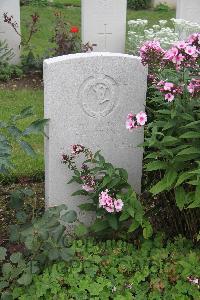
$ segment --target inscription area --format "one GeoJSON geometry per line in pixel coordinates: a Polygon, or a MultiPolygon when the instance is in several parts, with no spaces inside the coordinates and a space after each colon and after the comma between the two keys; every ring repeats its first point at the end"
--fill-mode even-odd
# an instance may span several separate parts
{"type": "Polygon", "coordinates": [[[79,94],[80,102],[85,113],[90,116],[95,118],[96,117],[104,117],[112,112],[117,103],[117,84],[114,79],[109,76],[105,75],[99,75],[95,76],[92,76],[86,79],[82,84],[79,90],[79,94]]]}

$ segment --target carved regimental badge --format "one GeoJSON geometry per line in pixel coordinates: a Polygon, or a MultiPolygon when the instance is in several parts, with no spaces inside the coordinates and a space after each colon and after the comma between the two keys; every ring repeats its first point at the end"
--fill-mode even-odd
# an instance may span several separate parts
{"type": "Polygon", "coordinates": [[[90,116],[95,118],[96,117],[102,117],[106,116],[111,113],[117,103],[117,85],[113,78],[109,76],[105,75],[98,75],[96,76],[92,76],[86,79],[82,84],[79,90],[79,94],[80,102],[85,113],[90,116]]]}

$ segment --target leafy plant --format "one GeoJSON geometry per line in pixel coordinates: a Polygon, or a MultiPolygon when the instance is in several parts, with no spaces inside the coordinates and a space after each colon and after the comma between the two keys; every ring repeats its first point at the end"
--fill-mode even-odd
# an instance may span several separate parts
{"type": "Polygon", "coordinates": [[[158,197],[162,203],[160,207],[167,206],[167,218],[173,219],[173,226],[177,233],[185,234],[195,240],[199,231],[200,185],[200,123],[199,119],[200,113],[200,93],[199,64],[200,60],[198,39],[200,38],[198,33],[190,36],[186,42],[179,42],[167,51],[163,50],[157,41],[149,42],[145,43],[141,50],[141,57],[144,65],[148,64],[149,68],[149,95],[147,109],[149,112],[149,124],[147,128],[144,146],[146,151],[145,156],[146,163],[145,167],[146,171],[152,173],[149,178],[150,191],[154,197],[154,201],[158,203],[158,197]],[[165,204],[162,202],[165,198],[165,204]]]}
{"type": "Polygon", "coordinates": [[[169,243],[164,247],[163,236],[157,236],[154,241],[149,240],[144,242],[138,243],[138,247],[123,241],[108,240],[104,242],[97,243],[95,240],[77,241],[73,241],[72,248],[76,252],[75,259],[71,262],[63,262],[57,263],[49,267],[40,275],[34,275],[32,284],[27,287],[16,287],[12,294],[14,299],[24,300],[29,299],[89,299],[116,299],[120,300],[137,299],[177,299],[194,300],[199,299],[200,295],[199,286],[200,273],[199,260],[199,249],[193,249],[191,244],[187,240],[180,238],[173,243],[169,243]]]}
{"type": "Polygon", "coordinates": [[[164,4],[165,3],[160,3],[157,5],[156,6],[154,9],[156,11],[160,11],[167,12],[171,9],[170,8],[166,3],[164,4]]]}
{"type": "Polygon", "coordinates": [[[66,206],[64,205],[51,208],[45,211],[41,218],[33,217],[32,221],[27,222],[27,216],[25,212],[19,210],[22,205],[23,200],[21,190],[21,195],[19,192],[12,196],[12,206],[17,209],[17,217],[19,224],[10,226],[10,242],[18,243],[21,249],[21,252],[15,252],[10,255],[5,247],[0,247],[0,260],[5,262],[2,265],[2,275],[0,278],[0,291],[2,294],[2,299],[8,299],[6,298],[9,294],[12,300],[11,291],[14,286],[28,286],[31,282],[34,274],[38,274],[42,271],[44,267],[49,265],[53,261],[68,261],[74,256],[74,251],[68,244],[68,238],[65,233],[66,226],[70,223],[73,223],[76,219],[76,213],[73,211],[68,211],[66,206]]]}
{"type": "Polygon", "coordinates": [[[93,155],[90,150],[81,145],[73,145],[72,154],[70,155],[63,155],[63,162],[75,173],[69,183],[75,182],[81,185],[81,189],[73,193],[73,195],[80,195],[88,197],[89,202],[79,206],[81,210],[95,212],[97,217],[96,220],[90,229],[96,233],[103,234],[104,236],[112,234],[117,237],[123,231],[130,233],[141,227],[143,228],[143,234],[146,239],[152,234],[152,229],[150,224],[145,216],[142,205],[138,199],[136,194],[128,182],[128,174],[123,168],[116,168],[110,163],[106,162],[104,158],[99,151],[93,155]],[[75,160],[81,153],[85,155],[86,160],[84,160],[79,171],[75,161],[75,160]]]}
{"type": "Polygon", "coordinates": [[[79,31],[78,27],[72,27],[65,19],[61,12],[57,12],[53,15],[55,15],[55,25],[54,34],[52,38],[52,42],[56,45],[54,49],[52,49],[52,56],[57,56],[71,54],[79,52],[81,52],[81,48],[82,46],[80,37],[78,33],[79,31]]]}
{"type": "Polygon", "coordinates": [[[10,169],[14,167],[11,161],[12,154],[13,148],[12,143],[15,142],[20,145],[20,146],[25,152],[27,154],[31,156],[35,156],[36,154],[34,150],[31,145],[27,141],[27,137],[31,134],[37,134],[43,131],[43,128],[47,121],[46,119],[38,119],[30,123],[25,129],[21,130],[18,126],[19,121],[29,117],[33,116],[33,112],[31,107],[27,107],[21,111],[18,115],[12,115],[8,121],[0,121],[0,173],[7,173],[10,169]]]}
{"type": "Polygon", "coordinates": [[[0,65],[7,63],[12,57],[13,59],[13,55],[14,55],[11,48],[10,50],[7,43],[5,42],[7,41],[1,41],[0,39],[0,65]]]}
{"type": "Polygon", "coordinates": [[[128,0],[128,8],[131,9],[139,10],[140,9],[146,9],[150,6],[150,2],[152,1],[148,0],[128,0]]]}

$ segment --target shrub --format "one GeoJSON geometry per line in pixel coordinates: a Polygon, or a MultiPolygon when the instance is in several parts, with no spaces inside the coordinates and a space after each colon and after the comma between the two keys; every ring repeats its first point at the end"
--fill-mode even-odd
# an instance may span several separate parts
{"type": "Polygon", "coordinates": [[[150,205],[154,207],[153,214],[157,213],[154,219],[159,217],[165,221],[161,225],[166,228],[166,219],[171,232],[181,233],[193,239],[199,239],[198,234],[200,223],[199,213],[200,201],[200,182],[199,178],[200,170],[200,153],[199,149],[200,141],[200,123],[199,119],[200,109],[200,80],[199,76],[200,64],[200,49],[199,44],[200,34],[197,33],[190,36],[186,42],[179,42],[167,51],[163,50],[157,41],[146,42],[143,46],[140,51],[143,64],[148,64],[149,70],[149,95],[147,105],[149,123],[147,128],[144,146],[146,151],[145,156],[146,163],[145,168],[147,172],[151,172],[153,174],[148,176],[147,184],[149,184],[153,198],[150,205]]]}
{"type": "Polygon", "coordinates": [[[74,196],[79,195],[86,196],[90,202],[79,205],[79,208],[87,212],[90,211],[96,213],[96,219],[94,223],[90,228],[91,232],[95,232],[95,235],[100,234],[103,238],[112,236],[116,238],[122,234],[126,237],[138,229],[143,229],[143,234],[146,239],[152,235],[152,229],[150,224],[144,213],[143,208],[136,194],[128,182],[128,174],[124,169],[115,167],[106,161],[99,151],[94,154],[88,149],[81,145],[73,145],[72,148],[71,155],[63,155],[63,162],[75,173],[69,183],[76,182],[81,186],[81,189],[73,193],[74,196]],[[80,162],[80,155],[83,154],[84,158],[80,169],[78,168],[76,162],[80,162]]]}
{"type": "Polygon", "coordinates": [[[140,9],[147,9],[150,5],[151,0],[128,0],[127,5],[128,3],[128,8],[131,9],[139,10],[140,9]]]}
{"type": "Polygon", "coordinates": [[[199,287],[200,283],[200,271],[199,250],[192,249],[192,245],[187,240],[180,238],[173,243],[169,243],[165,247],[160,235],[153,241],[149,240],[138,244],[138,247],[121,241],[109,241],[98,243],[92,240],[82,241],[74,241],[72,247],[76,254],[74,261],[67,263],[63,262],[55,264],[47,269],[40,275],[34,275],[33,282],[29,287],[16,287],[12,294],[14,299],[25,300],[31,299],[35,300],[42,299],[101,299],[131,300],[133,299],[142,300],[146,299],[155,300],[153,299],[195,300],[199,299],[200,295],[199,287]]]}

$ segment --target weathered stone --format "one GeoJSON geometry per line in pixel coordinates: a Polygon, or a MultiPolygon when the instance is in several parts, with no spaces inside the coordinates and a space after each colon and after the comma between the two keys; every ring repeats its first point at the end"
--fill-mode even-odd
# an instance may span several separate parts
{"type": "MultiPolygon", "coordinates": [[[[45,117],[49,119],[49,124],[47,130],[48,139],[46,139],[45,154],[45,169],[46,177],[45,181],[46,189],[46,202],[47,206],[52,206],[66,203],[69,208],[77,210],[77,206],[81,203],[85,201],[84,197],[72,197],[71,194],[81,187],[75,184],[66,185],[72,174],[61,162],[61,154],[69,152],[71,144],[82,144],[94,151],[101,150],[106,159],[115,165],[126,169],[129,174],[129,181],[138,193],[141,188],[142,164],[143,152],[141,148],[137,148],[137,145],[143,142],[144,133],[142,128],[136,130],[132,133],[128,132],[125,127],[125,122],[127,114],[132,111],[137,113],[144,109],[146,95],[147,81],[147,71],[141,63],[139,58],[127,55],[106,53],[92,53],[88,54],[77,54],[48,59],[44,61],[45,117]]],[[[89,222],[91,219],[81,213],[80,217],[82,221],[89,222]]]]}
{"type": "Polygon", "coordinates": [[[195,23],[199,23],[200,25],[200,0],[177,0],[177,4],[176,17],[178,19],[182,19],[195,23]]]}
{"type": "Polygon", "coordinates": [[[21,39],[19,35],[18,36],[12,27],[12,26],[7,23],[4,22],[3,14],[8,12],[8,17],[13,16],[13,22],[17,22],[17,29],[19,33],[20,31],[20,0],[0,0],[0,40],[2,41],[6,40],[7,43],[10,49],[12,49],[14,55],[10,62],[15,64],[19,63],[20,59],[20,47],[21,39]]]}
{"type": "Polygon", "coordinates": [[[82,39],[83,43],[89,42],[98,45],[94,49],[94,51],[124,53],[125,51],[126,24],[127,4],[127,0],[82,0],[82,39]]]}

